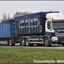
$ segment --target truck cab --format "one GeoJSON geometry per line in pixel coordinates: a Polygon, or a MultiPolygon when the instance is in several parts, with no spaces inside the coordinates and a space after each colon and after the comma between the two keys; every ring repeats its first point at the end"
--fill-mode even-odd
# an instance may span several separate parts
{"type": "MultiPolygon", "coordinates": [[[[47,18],[46,23],[45,23],[45,31],[46,31],[46,33],[49,35],[50,34],[53,35],[51,38],[52,41],[58,41],[55,43],[64,45],[63,41],[64,41],[64,14],[63,13],[49,13],[46,15],[46,18],[47,18]],[[53,34],[54,34],[54,35],[53,34]]],[[[53,43],[53,42],[52,42],[53,43]]]]}

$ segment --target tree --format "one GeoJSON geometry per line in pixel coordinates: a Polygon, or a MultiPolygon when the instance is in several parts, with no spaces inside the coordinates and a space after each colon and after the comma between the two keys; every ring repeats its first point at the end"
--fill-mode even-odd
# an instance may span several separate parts
{"type": "Polygon", "coordinates": [[[3,20],[6,20],[7,18],[6,14],[4,12],[3,16],[3,20]]]}
{"type": "Polygon", "coordinates": [[[16,12],[13,16],[13,17],[20,16],[27,15],[28,14],[32,14],[28,12],[16,12]]]}
{"type": "Polygon", "coordinates": [[[8,19],[10,19],[10,14],[8,14],[8,19]]]}

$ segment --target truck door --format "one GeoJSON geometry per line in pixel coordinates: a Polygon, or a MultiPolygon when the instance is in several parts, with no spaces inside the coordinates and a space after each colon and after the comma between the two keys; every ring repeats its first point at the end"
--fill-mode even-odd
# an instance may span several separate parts
{"type": "Polygon", "coordinates": [[[54,30],[52,28],[52,21],[48,20],[45,22],[45,32],[54,32],[54,30]]]}

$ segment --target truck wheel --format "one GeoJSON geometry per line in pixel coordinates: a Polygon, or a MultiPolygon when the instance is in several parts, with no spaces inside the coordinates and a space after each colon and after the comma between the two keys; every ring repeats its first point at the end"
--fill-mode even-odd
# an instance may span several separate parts
{"type": "Polygon", "coordinates": [[[26,39],[26,46],[29,46],[29,41],[30,40],[26,39]]]}
{"type": "Polygon", "coordinates": [[[50,42],[49,44],[49,39],[47,38],[45,38],[45,43],[44,43],[46,47],[49,46],[51,46],[50,42]]]}
{"type": "Polygon", "coordinates": [[[26,46],[26,39],[21,39],[20,45],[25,46],[26,46]]]}

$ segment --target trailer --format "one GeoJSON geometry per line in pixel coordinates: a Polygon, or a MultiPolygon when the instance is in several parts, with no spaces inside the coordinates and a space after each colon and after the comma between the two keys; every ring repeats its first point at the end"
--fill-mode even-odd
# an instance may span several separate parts
{"type": "Polygon", "coordinates": [[[15,17],[15,23],[17,31],[16,30],[17,34],[17,35],[19,39],[20,45],[27,46],[35,44],[39,45],[40,43],[40,45],[51,46],[52,42],[54,44],[58,44],[58,38],[56,34],[55,33],[57,32],[54,31],[52,21],[53,23],[53,19],[57,20],[61,20],[59,19],[63,20],[64,17],[61,15],[60,14],[58,11],[51,11],[47,12],[40,12],[26,15],[22,16],[19,16],[15,17]]]}
{"type": "Polygon", "coordinates": [[[11,45],[11,46],[15,45],[16,41],[16,28],[15,24],[11,23],[5,22],[4,23],[0,23],[0,41],[7,41],[7,45],[11,45]]]}

